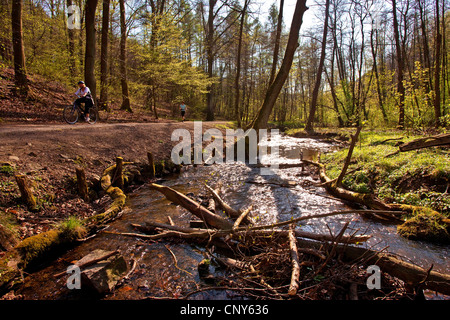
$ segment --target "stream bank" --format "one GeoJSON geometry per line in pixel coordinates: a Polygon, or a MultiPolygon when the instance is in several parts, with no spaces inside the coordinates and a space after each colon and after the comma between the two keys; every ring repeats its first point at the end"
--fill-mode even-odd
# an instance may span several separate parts
{"type": "MultiPolygon", "coordinates": [[[[187,293],[199,291],[188,298],[195,299],[219,298],[226,299],[243,297],[230,290],[217,290],[197,291],[205,285],[204,280],[200,279],[197,268],[198,263],[209,256],[201,246],[193,246],[183,241],[163,241],[151,242],[104,232],[78,246],[38,272],[32,274],[17,293],[28,299],[81,299],[90,297],[68,290],[64,284],[65,279],[55,280],[52,275],[64,269],[69,262],[79,259],[86,254],[99,247],[109,250],[120,249],[125,256],[136,261],[138,266],[132,278],[103,299],[139,299],[151,297],[184,297],[187,293]]],[[[220,181],[222,185],[222,196],[235,208],[241,208],[249,204],[253,205],[252,215],[262,224],[284,221],[300,216],[349,209],[341,200],[329,196],[323,188],[313,186],[319,181],[317,175],[301,167],[278,170],[276,174],[271,176],[260,176],[260,168],[241,163],[191,167],[177,178],[157,181],[197,199],[201,203],[207,200],[203,182],[214,185],[220,181]]],[[[395,228],[354,215],[328,217],[324,220],[312,219],[298,227],[302,230],[321,233],[337,233],[348,221],[350,230],[360,234],[371,234],[372,238],[364,245],[369,248],[382,249],[389,245],[388,250],[420,265],[427,270],[432,262],[435,270],[448,273],[448,247],[411,241],[397,236],[395,228]]],[[[158,194],[144,186],[128,197],[127,208],[121,217],[110,224],[108,230],[117,233],[133,231],[129,223],[143,224],[148,221],[166,222],[169,215],[176,225],[185,225],[191,219],[191,214],[184,209],[174,205],[158,194]]],[[[295,163],[301,154],[306,158],[314,159],[321,152],[331,151],[334,146],[307,139],[297,139],[282,136],[283,141],[270,141],[283,146],[280,161],[284,163],[295,163]]],[[[319,284],[327,278],[323,275],[315,280],[316,288],[320,288],[319,284]]],[[[326,294],[315,294],[316,299],[326,298],[326,294]]],[[[212,266],[217,274],[222,272],[218,267],[212,266]]]]}

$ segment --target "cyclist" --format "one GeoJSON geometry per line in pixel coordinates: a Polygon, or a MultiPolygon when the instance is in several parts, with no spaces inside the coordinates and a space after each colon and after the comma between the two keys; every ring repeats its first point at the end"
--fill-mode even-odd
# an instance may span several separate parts
{"type": "Polygon", "coordinates": [[[79,81],[78,84],[79,88],[76,92],[75,95],[79,98],[75,100],[75,105],[79,106],[82,104],[80,103],[85,103],[85,121],[89,123],[89,109],[93,106],[93,102],[90,90],[85,84],[84,81],[79,81]]]}

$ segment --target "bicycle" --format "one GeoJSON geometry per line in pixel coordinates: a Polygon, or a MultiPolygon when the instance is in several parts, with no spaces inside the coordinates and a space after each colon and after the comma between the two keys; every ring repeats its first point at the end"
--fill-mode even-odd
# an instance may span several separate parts
{"type": "MultiPolygon", "coordinates": [[[[84,112],[81,108],[81,106],[77,106],[74,102],[73,105],[69,105],[63,108],[63,117],[65,121],[69,124],[74,124],[80,119],[78,118],[83,118],[84,120],[84,112]]],[[[94,104],[93,106],[89,108],[89,119],[88,123],[90,124],[94,124],[98,121],[99,117],[99,113],[97,108],[94,104]]]]}

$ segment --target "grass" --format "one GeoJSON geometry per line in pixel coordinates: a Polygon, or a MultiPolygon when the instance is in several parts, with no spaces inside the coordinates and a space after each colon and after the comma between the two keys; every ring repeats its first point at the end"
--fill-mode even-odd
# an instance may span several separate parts
{"type": "MultiPolygon", "coordinates": [[[[360,168],[343,179],[343,186],[347,189],[357,192],[374,194],[387,203],[397,203],[428,208],[440,214],[442,218],[448,218],[450,214],[450,197],[449,193],[450,173],[450,154],[448,150],[443,148],[429,148],[400,153],[387,157],[385,156],[398,150],[398,144],[407,142],[424,136],[421,135],[410,135],[406,132],[396,131],[363,131],[353,153],[352,161],[348,170],[360,168]],[[395,140],[385,141],[389,139],[397,139],[395,140]]],[[[422,212],[418,212],[410,217],[409,227],[414,226],[411,230],[402,230],[405,236],[415,239],[414,232],[429,236],[438,239],[442,239],[442,233],[445,226],[439,224],[437,217],[422,212]],[[424,224],[428,225],[429,229],[426,233],[424,224]]],[[[322,155],[321,160],[326,166],[328,176],[332,179],[338,177],[347,154],[347,148],[336,152],[322,155]]]]}
{"type": "Polygon", "coordinates": [[[86,234],[86,229],[83,224],[83,222],[76,217],[72,216],[70,216],[65,220],[61,221],[57,226],[57,230],[61,231],[60,237],[70,241],[83,238],[86,234]]]}
{"type": "Polygon", "coordinates": [[[15,169],[14,167],[9,164],[3,164],[0,168],[0,173],[4,174],[9,176],[14,174],[16,170],[15,169]]]}

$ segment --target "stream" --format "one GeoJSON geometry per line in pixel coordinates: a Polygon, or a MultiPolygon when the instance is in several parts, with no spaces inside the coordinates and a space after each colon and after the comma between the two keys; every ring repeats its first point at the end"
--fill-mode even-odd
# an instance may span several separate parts
{"type": "MultiPolygon", "coordinates": [[[[149,242],[135,238],[101,232],[96,237],[82,243],[64,254],[50,264],[31,274],[19,292],[26,299],[87,299],[98,298],[88,293],[67,289],[65,284],[66,278],[55,279],[53,275],[66,269],[69,264],[96,249],[113,250],[120,249],[126,261],[136,260],[136,271],[112,293],[101,299],[142,299],[150,297],[164,297],[177,298],[204,285],[198,276],[197,265],[206,255],[203,248],[180,241],[167,241],[149,242]]],[[[175,189],[194,198],[204,190],[203,183],[214,187],[219,180],[222,185],[222,197],[235,209],[245,208],[253,204],[252,215],[258,223],[264,224],[288,220],[296,217],[350,209],[342,201],[327,194],[324,188],[315,186],[319,181],[317,175],[299,167],[274,170],[274,175],[261,175],[261,167],[242,163],[225,163],[206,166],[190,166],[177,177],[161,180],[156,182],[175,189]]],[[[345,234],[351,233],[373,235],[363,246],[372,249],[384,249],[400,256],[404,259],[428,269],[433,264],[433,270],[450,274],[449,246],[432,244],[424,242],[408,240],[399,236],[396,232],[396,226],[372,221],[355,214],[347,214],[307,220],[299,228],[305,231],[336,235],[347,221],[351,221],[345,234]]],[[[116,232],[136,232],[129,223],[144,224],[146,220],[167,223],[167,215],[178,225],[187,225],[191,217],[190,213],[166,200],[163,195],[144,185],[128,197],[127,207],[120,218],[109,224],[108,230],[116,232]]],[[[260,143],[269,146],[275,145],[279,147],[278,163],[299,163],[299,159],[317,160],[320,153],[333,152],[337,148],[330,144],[311,139],[279,136],[260,143]]],[[[189,299],[236,299],[232,292],[211,290],[192,294],[189,299]]],[[[262,163],[275,160],[268,157],[261,160],[262,163]]],[[[431,292],[426,292],[427,298],[435,298],[431,292]]]]}

